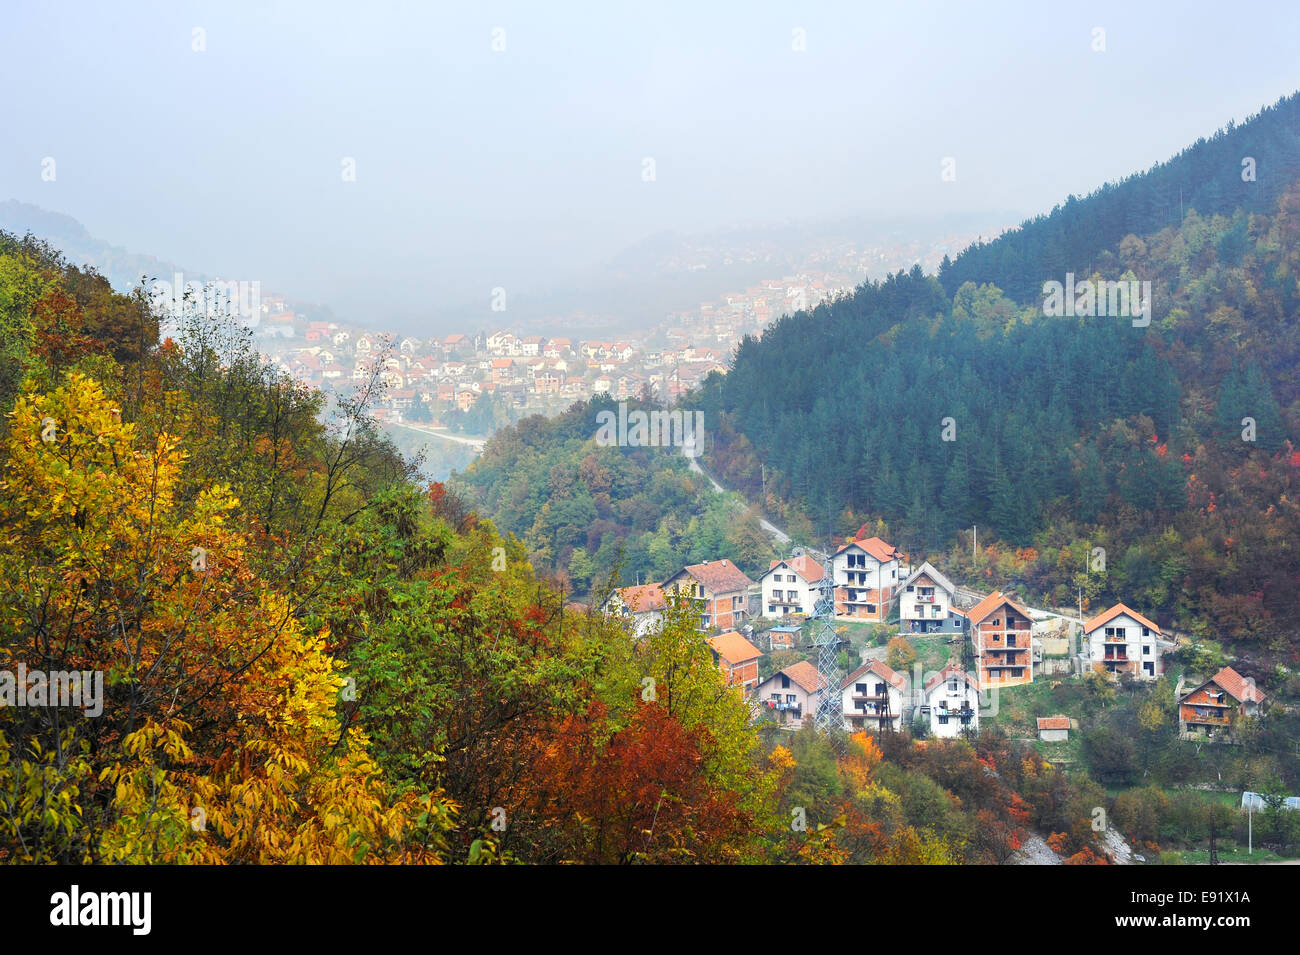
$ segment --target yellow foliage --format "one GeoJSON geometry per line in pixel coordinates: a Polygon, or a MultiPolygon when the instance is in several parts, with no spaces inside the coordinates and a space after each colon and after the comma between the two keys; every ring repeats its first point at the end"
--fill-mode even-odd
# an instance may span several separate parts
{"type": "Polygon", "coordinates": [[[327,632],[306,633],[288,598],[260,580],[246,562],[247,540],[237,525],[239,502],[226,485],[212,485],[182,508],[176,495],[186,458],[177,440],[161,432],[141,451],[138,436],[95,380],[73,373],[51,393],[20,396],[10,416],[0,496],[0,664],[42,659],[42,633],[63,636],[63,668],[106,673],[98,746],[92,754],[81,713],[42,747],[43,727],[16,749],[9,732],[13,709],[0,711],[0,829],[27,861],[257,863],[440,862],[457,808],[440,794],[392,796],[368,750],[368,737],[357,727],[344,734],[335,708],[342,679],[326,647],[327,632]]]}

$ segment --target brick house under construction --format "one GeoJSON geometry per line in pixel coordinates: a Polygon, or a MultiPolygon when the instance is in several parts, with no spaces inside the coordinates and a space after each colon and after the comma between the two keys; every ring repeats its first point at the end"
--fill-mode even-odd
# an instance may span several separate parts
{"type": "Polygon", "coordinates": [[[1033,676],[1031,634],[1032,621],[1027,610],[1000,591],[995,591],[968,611],[970,630],[979,688],[983,690],[993,687],[1032,684],[1033,676]]]}

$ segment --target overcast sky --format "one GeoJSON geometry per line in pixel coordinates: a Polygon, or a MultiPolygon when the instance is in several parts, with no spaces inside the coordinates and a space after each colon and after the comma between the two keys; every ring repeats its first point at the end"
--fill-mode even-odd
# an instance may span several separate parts
{"type": "Polygon", "coordinates": [[[384,327],[431,321],[449,304],[480,303],[487,316],[493,286],[524,290],[589,267],[649,234],[842,215],[921,216],[1010,210],[1027,215],[1149,165],[1300,87],[1300,16],[1294,3],[924,3],[566,3],[131,3],[41,3],[5,0],[0,41],[0,195],[77,217],[93,235],[138,252],[333,306],[339,315],[384,327]],[[955,158],[956,182],[941,181],[943,158],[955,158]],[[56,179],[42,181],[43,158],[55,158],[56,179]],[[344,157],[355,160],[356,182],[342,180],[344,157]],[[654,159],[654,182],[643,179],[646,157],[654,159]]]}

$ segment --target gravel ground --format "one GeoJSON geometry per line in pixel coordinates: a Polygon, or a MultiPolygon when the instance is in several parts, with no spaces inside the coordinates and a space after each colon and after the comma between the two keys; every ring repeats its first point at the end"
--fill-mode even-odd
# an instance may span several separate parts
{"type": "Polygon", "coordinates": [[[1020,850],[1013,854],[1010,864],[1023,865],[1062,865],[1062,859],[1048,847],[1045,840],[1037,834],[1031,834],[1020,850]]]}

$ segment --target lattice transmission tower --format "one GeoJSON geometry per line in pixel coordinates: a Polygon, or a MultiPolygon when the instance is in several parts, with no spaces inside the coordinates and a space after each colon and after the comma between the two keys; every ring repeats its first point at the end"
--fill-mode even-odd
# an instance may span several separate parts
{"type": "Polygon", "coordinates": [[[816,711],[815,726],[818,732],[827,736],[837,747],[842,735],[843,720],[840,687],[841,674],[838,664],[838,650],[840,639],[835,623],[834,579],[831,561],[827,560],[824,574],[819,584],[819,593],[810,622],[811,645],[818,648],[818,670],[824,689],[816,711]]]}

